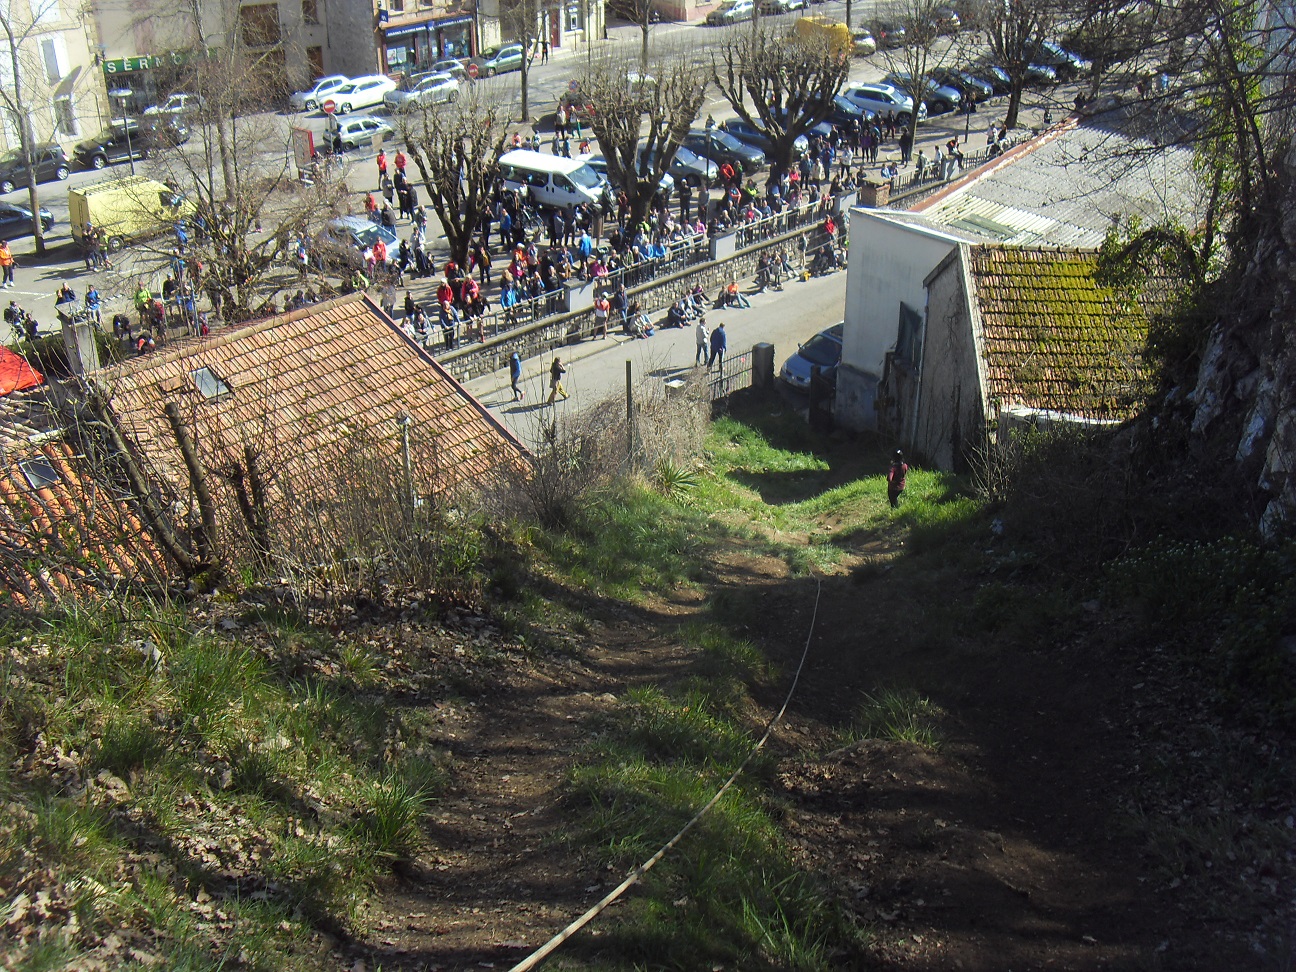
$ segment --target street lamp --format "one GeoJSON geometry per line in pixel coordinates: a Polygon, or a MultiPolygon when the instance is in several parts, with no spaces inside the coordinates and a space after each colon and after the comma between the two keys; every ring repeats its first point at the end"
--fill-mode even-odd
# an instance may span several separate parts
{"type": "Polygon", "coordinates": [[[134,95],[132,89],[126,88],[118,88],[107,92],[110,98],[120,100],[122,112],[123,122],[125,129],[128,154],[132,177],[136,174],[135,170],[133,150],[131,144],[129,119],[126,114],[127,101],[134,95]]]}

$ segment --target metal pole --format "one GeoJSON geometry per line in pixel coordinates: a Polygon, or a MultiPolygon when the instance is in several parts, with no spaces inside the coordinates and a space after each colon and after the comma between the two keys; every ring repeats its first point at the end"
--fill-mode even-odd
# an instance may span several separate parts
{"type": "Polygon", "coordinates": [[[633,400],[632,371],[632,360],[626,359],[626,396],[627,418],[627,458],[633,461],[635,446],[634,411],[633,400]]]}

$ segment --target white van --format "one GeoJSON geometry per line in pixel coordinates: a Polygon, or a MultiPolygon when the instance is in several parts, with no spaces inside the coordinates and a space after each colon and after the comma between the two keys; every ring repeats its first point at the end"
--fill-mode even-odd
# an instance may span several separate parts
{"type": "Polygon", "coordinates": [[[578,159],[569,159],[527,150],[515,150],[505,153],[500,160],[500,174],[506,188],[529,194],[531,199],[542,205],[567,208],[587,203],[596,204],[601,200],[605,183],[595,170],[578,159]]]}

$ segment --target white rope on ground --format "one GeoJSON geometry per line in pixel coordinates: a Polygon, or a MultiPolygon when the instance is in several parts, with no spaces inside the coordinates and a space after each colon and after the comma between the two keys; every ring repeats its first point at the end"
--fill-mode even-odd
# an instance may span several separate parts
{"type": "Polygon", "coordinates": [[[733,772],[712,798],[664,845],[650,858],[638,866],[614,889],[545,944],[512,967],[508,972],[530,972],[571,937],[597,916],[663,858],[723,796],[763,747],[782,718],[793,697],[807,657],[816,622],[822,587],[821,580],[816,577],[816,597],[803,653],[785,699],[777,713],[769,721],[762,736],[744,760],[733,772]]]}

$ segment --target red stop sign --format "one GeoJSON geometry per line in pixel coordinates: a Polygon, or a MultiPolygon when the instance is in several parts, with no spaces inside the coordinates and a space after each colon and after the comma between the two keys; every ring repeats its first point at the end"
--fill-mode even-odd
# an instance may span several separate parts
{"type": "Polygon", "coordinates": [[[336,110],[337,105],[335,101],[331,99],[327,99],[321,107],[326,114],[333,114],[336,110]]]}
{"type": "Polygon", "coordinates": [[[467,65],[466,69],[468,76],[472,79],[476,79],[479,74],[479,66],[475,63],[470,63],[467,65]]]}

